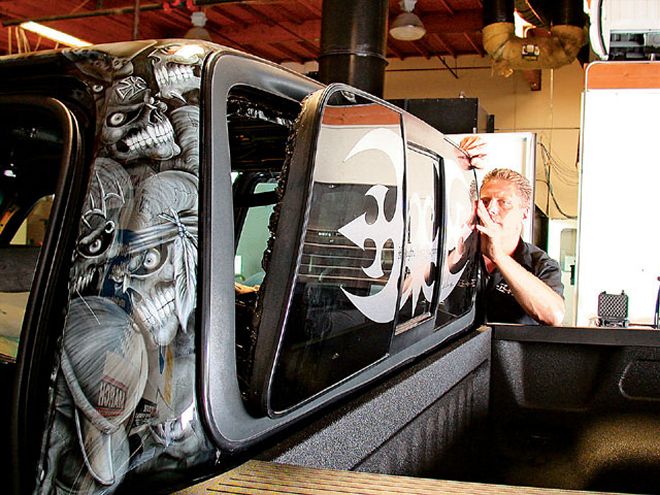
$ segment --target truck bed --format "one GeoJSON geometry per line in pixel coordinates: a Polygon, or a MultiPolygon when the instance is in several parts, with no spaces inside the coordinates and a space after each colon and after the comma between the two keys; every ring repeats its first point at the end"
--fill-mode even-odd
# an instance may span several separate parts
{"type": "Polygon", "coordinates": [[[382,382],[317,419],[310,421],[301,431],[282,435],[257,459],[308,468],[341,470],[470,482],[525,486],[526,494],[533,487],[569,490],[593,490],[635,493],[657,493],[660,480],[660,332],[648,330],[497,326],[477,329],[447,347],[411,364],[405,371],[382,382]]]}

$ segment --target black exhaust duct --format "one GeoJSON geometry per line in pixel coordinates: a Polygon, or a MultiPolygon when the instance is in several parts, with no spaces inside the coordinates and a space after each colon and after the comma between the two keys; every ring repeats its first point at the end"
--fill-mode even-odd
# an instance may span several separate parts
{"type": "Polygon", "coordinates": [[[514,23],[514,0],[491,0],[489,1],[485,1],[483,5],[483,20],[485,25],[501,22],[514,23]]]}
{"type": "Polygon", "coordinates": [[[321,52],[319,59],[319,80],[324,83],[343,82],[380,97],[383,95],[385,68],[387,64],[386,57],[387,16],[389,2],[385,0],[322,0],[321,52]]]}
{"type": "Polygon", "coordinates": [[[581,0],[485,0],[483,7],[483,13],[484,25],[500,22],[514,22],[514,9],[518,11],[523,19],[537,27],[549,27],[550,21],[554,25],[563,25],[584,26],[586,20],[581,0]]]}
{"type": "Polygon", "coordinates": [[[584,26],[586,21],[585,14],[583,10],[583,5],[581,0],[562,0],[553,5],[552,14],[552,20],[554,25],[563,25],[584,26]]]}

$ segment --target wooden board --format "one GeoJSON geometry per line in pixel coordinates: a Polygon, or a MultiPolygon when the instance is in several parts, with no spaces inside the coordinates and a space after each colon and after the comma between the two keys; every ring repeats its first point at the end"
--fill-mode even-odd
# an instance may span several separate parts
{"type": "Polygon", "coordinates": [[[248,495],[407,495],[446,495],[463,494],[496,495],[522,494],[529,495],[551,495],[597,493],[565,490],[473,483],[347,471],[339,471],[311,468],[258,461],[250,461],[235,469],[207,481],[178,492],[173,495],[202,495],[225,494],[248,495]]]}
{"type": "Polygon", "coordinates": [[[588,65],[586,72],[586,90],[601,89],[629,89],[652,88],[660,88],[660,62],[654,61],[626,62],[609,61],[605,62],[595,62],[588,65]]]}

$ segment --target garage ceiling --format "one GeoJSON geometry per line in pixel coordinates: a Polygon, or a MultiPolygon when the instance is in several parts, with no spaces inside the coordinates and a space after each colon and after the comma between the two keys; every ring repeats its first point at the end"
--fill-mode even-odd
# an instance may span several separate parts
{"type": "MultiPolygon", "coordinates": [[[[186,6],[204,10],[208,19],[206,26],[214,42],[250,52],[278,63],[285,61],[306,62],[319,57],[322,0],[251,0],[235,1],[187,0],[152,1],[140,0],[139,39],[182,37],[191,26],[190,11],[186,6]]],[[[34,20],[92,43],[101,43],[133,39],[134,9],[137,0],[0,0],[0,54],[55,48],[55,42],[16,28],[10,24],[27,19],[34,20]],[[65,19],[61,18],[70,15],[79,15],[84,17],[65,19]]],[[[435,57],[457,56],[469,54],[484,55],[481,38],[482,18],[482,0],[418,0],[414,11],[422,20],[428,32],[419,42],[398,41],[389,36],[387,42],[387,57],[403,59],[414,56],[435,57]]],[[[399,0],[390,0],[390,23],[401,11],[399,0]]]]}

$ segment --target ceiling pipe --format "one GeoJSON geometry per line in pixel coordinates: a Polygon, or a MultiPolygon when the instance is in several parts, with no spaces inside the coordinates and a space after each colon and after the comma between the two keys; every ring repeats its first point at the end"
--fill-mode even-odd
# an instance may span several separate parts
{"type": "Polygon", "coordinates": [[[135,0],[134,5],[133,24],[132,35],[132,39],[135,40],[139,39],[140,13],[140,0],[135,0]]]}
{"type": "Polygon", "coordinates": [[[386,60],[386,52],[388,0],[323,0],[322,9],[321,42],[321,52],[319,58],[319,80],[324,83],[343,82],[380,97],[383,95],[386,60]]]}
{"type": "Polygon", "coordinates": [[[484,15],[483,42],[484,48],[493,60],[493,66],[501,75],[508,76],[515,70],[527,70],[557,68],[572,63],[586,40],[586,35],[578,6],[580,0],[561,0],[556,4],[552,16],[553,25],[550,29],[551,37],[533,35],[525,38],[517,37],[514,33],[513,13],[514,9],[513,0],[484,0],[484,15]]]}

